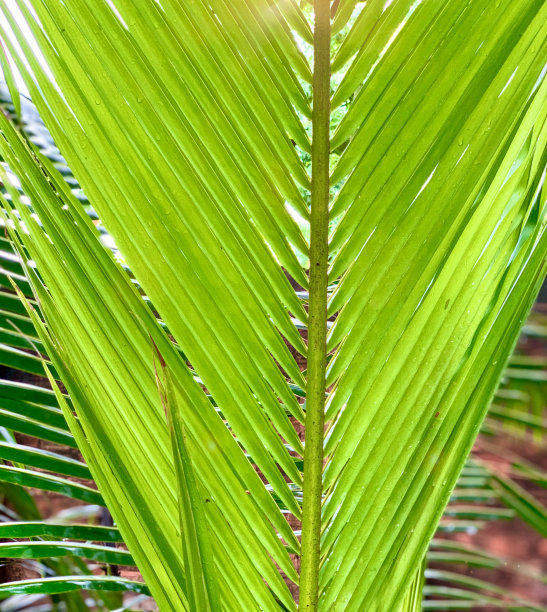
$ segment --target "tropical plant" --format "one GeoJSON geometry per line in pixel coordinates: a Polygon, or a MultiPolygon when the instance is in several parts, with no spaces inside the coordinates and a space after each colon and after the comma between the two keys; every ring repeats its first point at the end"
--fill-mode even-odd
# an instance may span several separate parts
{"type": "Polygon", "coordinates": [[[28,200],[3,170],[5,220],[35,299],[24,303],[38,333],[57,404],[160,610],[295,609],[294,582],[300,610],[417,610],[421,601],[422,562],[545,272],[546,83],[544,76],[547,7],[543,1],[395,2],[316,1],[315,7],[271,0],[164,2],[2,1],[2,42],[22,75],[36,107],[87,197],[118,246],[135,279],[100,241],[100,234],[58,170],[1,114],[0,152],[28,200]],[[66,387],[70,401],[54,382],[57,377],[66,387]]]}
{"type": "MultiPolygon", "coordinates": [[[[19,350],[30,347],[43,354],[44,349],[23,305],[15,298],[10,279],[16,280],[30,300],[32,295],[19,260],[8,241],[3,240],[0,255],[5,267],[0,270],[0,284],[3,288],[1,335],[2,363],[10,368],[4,374],[0,401],[4,423],[11,428],[2,430],[5,441],[0,444],[0,456],[18,470],[5,469],[1,488],[11,508],[2,507],[0,533],[7,540],[0,547],[1,554],[11,559],[29,558],[46,560],[32,563],[28,570],[41,577],[30,580],[15,567],[8,574],[18,582],[6,586],[3,592],[40,590],[36,593],[9,596],[0,606],[2,612],[49,612],[53,610],[117,610],[122,602],[107,592],[115,588],[140,589],[144,587],[113,577],[89,576],[99,562],[103,572],[119,574],[119,566],[132,562],[131,555],[104,547],[120,546],[121,536],[117,529],[91,526],[102,520],[102,498],[88,489],[76,486],[69,480],[78,477],[78,484],[89,485],[91,476],[86,467],[74,459],[74,442],[52,392],[22,382],[31,374],[33,383],[45,384],[40,359],[19,350]],[[58,511],[44,520],[37,506],[20,485],[64,493],[74,499],[99,503],[58,511]],[[51,592],[51,604],[45,601],[43,595],[51,592]]],[[[496,464],[482,466],[471,459],[464,468],[428,552],[423,606],[428,609],[466,609],[471,605],[526,606],[528,610],[538,609],[537,605],[485,579],[500,567],[515,575],[536,576],[539,584],[545,579],[533,568],[495,557],[474,544],[470,547],[446,538],[459,531],[476,532],[493,520],[512,517],[515,512],[543,535],[547,513],[540,503],[518,488],[496,464]],[[482,570],[481,580],[453,570],[462,569],[471,572],[473,567],[482,570]]],[[[488,435],[507,432],[530,441],[541,443],[544,437],[543,408],[546,404],[544,359],[527,356],[530,342],[541,343],[547,336],[540,313],[533,313],[523,332],[518,354],[511,358],[482,429],[488,435]]],[[[23,96],[18,114],[10,101],[8,93],[0,89],[0,102],[7,115],[55,166],[61,172],[92,218],[96,217],[33,106],[23,96]]],[[[511,458],[511,476],[525,482],[546,480],[541,468],[514,454],[511,458]]],[[[507,448],[497,446],[495,437],[487,446],[489,453],[507,458],[507,448]]],[[[129,600],[128,606],[138,603],[143,594],[129,600]]],[[[486,443],[484,438],[478,448],[479,452],[486,443]]],[[[12,567],[6,558],[5,567],[12,567]]]]}

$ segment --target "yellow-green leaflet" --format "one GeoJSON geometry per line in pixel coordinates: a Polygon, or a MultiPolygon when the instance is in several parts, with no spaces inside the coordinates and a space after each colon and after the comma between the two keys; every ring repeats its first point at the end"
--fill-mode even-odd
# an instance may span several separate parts
{"type": "MultiPolygon", "coordinates": [[[[547,3],[543,0],[379,0],[306,3],[295,0],[17,0],[0,2],[0,37],[66,163],[122,255],[115,257],[62,175],[4,114],[0,114],[0,155],[20,183],[20,191],[2,168],[4,219],[21,260],[14,272],[27,301],[17,341],[32,337],[50,360],[49,375],[65,384],[68,398],[56,391],[56,405],[71,429],[63,434],[78,445],[100,493],[161,611],[202,610],[415,611],[421,602],[424,557],[543,278],[547,246],[544,180],[547,163],[547,3]]],[[[541,526],[542,508],[524,499],[519,512],[541,526]]],[[[499,482],[500,493],[513,500],[517,489],[499,482]]],[[[42,367],[41,359],[22,358],[27,369],[42,367]]],[[[79,469],[50,457],[57,469],[79,469]]]]}

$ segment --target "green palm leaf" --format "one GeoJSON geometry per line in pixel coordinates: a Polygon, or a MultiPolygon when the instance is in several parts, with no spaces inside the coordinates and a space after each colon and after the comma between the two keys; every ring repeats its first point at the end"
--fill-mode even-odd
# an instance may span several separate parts
{"type": "Polygon", "coordinates": [[[452,2],[316,2],[314,10],[275,0],[157,2],[54,0],[1,6],[6,20],[0,33],[43,119],[96,212],[113,237],[154,311],[100,239],[99,233],[61,175],[2,114],[0,152],[31,202],[28,207],[3,170],[5,221],[15,245],[35,298],[20,315],[31,319],[54,366],[47,371],[64,382],[74,407],[56,388],[57,405],[161,610],[189,609],[206,593],[196,585],[215,584],[223,609],[296,609],[288,584],[299,583],[301,610],[382,610],[417,605],[422,578],[417,573],[545,272],[546,83],[544,73],[547,8],[542,0],[452,2]],[[153,344],[163,358],[186,443],[173,446],[156,383],[153,344]],[[38,58],[18,22],[24,18],[45,57],[38,58]],[[181,537],[178,506],[184,498],[186,533],[181,537]],[[302,521],[302,542],[295,537],[295,520],[302,521]],[[289,554],[301,556],[300,576],[289,554]],[[202,553],[210,544],[213,563],[202,553]]]}

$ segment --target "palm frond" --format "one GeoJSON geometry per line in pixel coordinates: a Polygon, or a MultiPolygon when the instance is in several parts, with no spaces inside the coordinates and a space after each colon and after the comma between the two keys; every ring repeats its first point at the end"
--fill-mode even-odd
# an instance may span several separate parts
{"type": "MultiPolygon", "coordinates": [[[[47,366],[57,404],[125,540],[161,610],[179,611],[209,597],[208,579],[216,585],[223,609],[297,609],[288,584],[301,582],[301,607],[326,610],[415,608],[421,586],[419,568],[486,413],[545,272],[547,245],[543,183],[546,163],[547,87],[544,72],[547,7],[541,0],[436,4],[428,1],[315,3],[313,40],[308,11],[296,2],[201,0],[192,3],[100,0],[92,8],[79,0],[17,2],[17,9],[2,4],[1,36],[50,132],[97,214],[114,239],[139,286],[101,242],[99,232],[58,169],[2,114],[0,152],[29,202],[1,170],[7,193],[2,199],[6,226],[29,284],[19,289],[27,310],[20,317],[32,323],[52,364],[47,366]],[[159,354],[170,379],[170,401],[182,426],[172,439],[157,387],[154,356],[159,354]],[[40,47],[43,59],[34,52],[21,18],[40,47]],[[185,498],[184,533],[181,537],[179,503],[185,498]],[[302,556],[300,577],[290,554],[302,556]],[[64,381],[70,400],[60,390],[55,379],[64,381]],[[305,446],[298,432],[305,421],[305,446]],[[189,468],[181,479],[180,461],[189,468]]],[[[473,465],[461,479],[487,480],[489,493],[539,525],[543,509],[473,465]]],[[[467,523],[513,512],[480,503],[472,507],[449,505],[448,519],[467,523]]],[[[540,414],[525,417],[499,407],[497,417],[543,432],[540,414]]],[[[451,593],[469,605],[494,598],[458,588],[451,593]]],[[[521,381],[535,371],[521,364],[506,375],[521,381]]],[[[3,471],[13,480],[27,471],[12,467],[3,471]]]]}

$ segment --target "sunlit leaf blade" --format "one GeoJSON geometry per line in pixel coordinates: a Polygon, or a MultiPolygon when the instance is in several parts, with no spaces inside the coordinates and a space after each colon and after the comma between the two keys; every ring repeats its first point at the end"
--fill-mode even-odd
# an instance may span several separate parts
{"type": "Polygon", "coordinates": [[[77,460],[53,452],[17,444],[11,444],[0,442],[0,459],[35,467],[52,472],[78,478],[88,479],[91,478],[89,471],[85,464],[77,460]]]}
{"type": "Polygon", "coordinates": [[[192,609],[210,611],[217,610],[220,604],[213,561],[211,543],[208,534],[204,506],[212,501],[199,493],[190,457],[188,451],[185,431],[176,397],[174,386],[162,355],[155,348],[160,365],[160,372],[156,371],[158,388],[166,414],[173,451],[177,481],[181,535],[185,568],[187,568],[188,592],[189,603],[192,609]]]}
{"type": "Polygon", "coordinates": [[[424,568],[425,570],[425,562],[421,566],[418,570],[405,597],[400,610],[402,612],[420,612],[422,608],[423,589],[425,580],[424,568]]]}
{"type": "Polygon", "coordinates": [[[42,420],[12,412],[9,408],[16,408],[26,409],[27,405],[19,406],[8,405],[8,410],[0,409],[0,414],[2,417],[2,425],[12,430],[18,432],[28,435],[34,436],[41,439],[75,448],[76,444],[72,435],[66,429],[66,427],[60,428],[44,423],[42,420]]]}
{"type": "Polygon", "coordinates": [[[93,504],[105,505],[101,495],[95,490],[87,486],[76,483],[64,478],[22,468],[5,465],[0,465],[0,480],[8,483],[55,492],[93,504]]]}
{"type": "Polygon", "coordinates": [[[0,585],[0,599],[15,593],[26,594],[38,593],[41,594],[53,594],[64,593],[83,589],[90,590],[96,589],[100,590],[123,591],[132,591],[147,594],[149,593],[148,589],[145,584],[139,582],[121,579],[117,577],[81,576],[67,576],[56,578],[42,578],[6,583],[0,585]]]}
{"type": "Polygon", "coordinates": [[[51,558],[68,555],[75,556],[79,556],[100,563],[107,563],[119,565],[133,565],[134,563],[130,554],[126,551],[99,545],[83,543],[44,541],[35,542],[31,541],[22,541],[18,542],[4,542],[0,543],[0,551],[3,557],[7,558],[28,559],[36,559],[51,558]]]}
{"type": "Polygon", "coordinates": [[[75,540],[80,540],[100,542],[122,542],[121,536],[117,528],[90,525],[76,524],[57,524],[50,522],[28,521],[24,522],[12,522],[0,524],[0,538],[5,539],[13,539],[43,537],[63,538],[75,540]]]}

